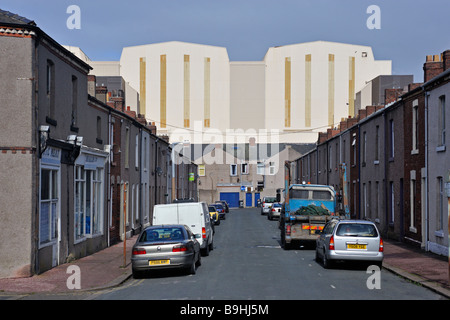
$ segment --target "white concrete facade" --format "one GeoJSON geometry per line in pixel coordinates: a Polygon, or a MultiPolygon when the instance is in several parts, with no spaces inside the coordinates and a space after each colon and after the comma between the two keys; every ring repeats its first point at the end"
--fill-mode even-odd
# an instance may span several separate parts
{"type": "Polygon", "coordinates": [[[267,129],[277,128],[281,131],[280,142],[313,142],[317,140],[317,132],[338,124],[341,119],[353,115],[355,94],[363,88],[367,82],[379,75],[391,75],[391,61],[375,61],[371,47],[322,41],[306,43],[289,45],[269,48],[264,58],[266,65],[266,90],[265,94],[266,112],[265,125],[267,129]]]}
{"type": "Polygon", "coordinates": [[[130,47],[124,48],[120,59],[121,75],[133,87],[139,91],[141,112],[145,110],[146,118],[156,124],[159,134],[169,134],[176,129],[186,129],[186,133],[192,133],[192,130],[214,128],[223,131],[230,127],[230,81],[229,58],[225,48],[212,46],[179,42],[170,42],[130,47]],[[141,91],[145,87],[145,94],[141,91]]]}
{"type": "MultiPolygon", "coordinates": [[[[338,124],[341,119],[353,115],[356,93],[364,88],[367,82],[380,75],[391,75],[391,61],[375,60],[371,47],[358,45],[319,41],[269,48],[262,61],[230,62],[226,48],[174,41],[123,48],[119,64],[120,74],[131,87],[139,93],[139,113],[145,114],[148,121],[155,122],[159,133],[169,135],[172,141],[189,140],[195,143],[194,133],[205,139],[204,132],[214,130],[225,135],[227,128],[235,132],[227,137],[241,135],[247,143],[249,137],[256,137],[256,142],[287,143],[309,143],[317,141],[317,133],[338,124]],[[280,133],[275,140],[272,131],[280,133]],[[176,129],[177,135],[170,136],[176,129]]],[[[95,71],[103,73],[108,67],[116,73],[116,65],[110,62],[103,66],[100,62],[92,62],[95,71]]],[[[133,101],[132,110],[137,109],[133,101]]]]}

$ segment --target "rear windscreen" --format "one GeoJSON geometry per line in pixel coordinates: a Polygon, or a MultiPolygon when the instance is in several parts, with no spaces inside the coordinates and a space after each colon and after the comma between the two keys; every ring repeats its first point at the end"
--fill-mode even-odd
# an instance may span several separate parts
{"type": "Polygon", "coordinates": [[[143,232],[138,242],[158,242],[165,241],[184,240],[184,235],[183,230],[179,227],[163,227],[159,228],[155,228],[149,229],[143,232]]]}
{"type": "Polygon", "coordinates": [[[346,223],[341,223],[343,224],[339,224],[336,234],[338,236],[345,236],[366,237],[377,237],[378,233],[375,226],[371,224],[346,223]]]}

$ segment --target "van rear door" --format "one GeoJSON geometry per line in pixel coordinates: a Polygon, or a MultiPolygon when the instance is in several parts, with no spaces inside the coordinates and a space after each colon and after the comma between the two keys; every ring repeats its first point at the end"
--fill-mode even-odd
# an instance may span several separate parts
{"type": "Polygon", "coordinates": [[[183,203],[178,206],[178,211],[179,223],[187,225],[191,229],[194,234],[202,234],[202,228],[204,225],[202,222],[202,218],[200,211],[200,207],[198,203],[183,203]]]}
{"type": "Polygon", "coordinates": [[[177,204],[165,204],[163,205],[155,205],[154,208],[153,221],[153,225],[172,224],[180,224],[179,220],[177,204]]]}

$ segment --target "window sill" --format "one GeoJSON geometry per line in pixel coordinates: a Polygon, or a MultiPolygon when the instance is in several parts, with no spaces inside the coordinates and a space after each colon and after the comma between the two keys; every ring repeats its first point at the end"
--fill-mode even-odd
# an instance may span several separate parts
{"type": "Polygon", "coordinates": [[[444,152],[446,151],[446,147],[447,146],[444,145],[436,147],[436,152],[444,152]]]}
{"type": "Polygon", "coordinates": [[[57,126],[57,121],[47,116],[46,119],[46,123],[47,123],[53,126],[57,126]]]}
{"type": "Polygon", "coordinates": [[[435,231],[434,234],[435,236],[440,238],[444,238],[444,234],[443,230],[437,230],[439,231],[435,231]]]}
{"type": "Polygon", "coordinates": [[[417,149],[415,149],[411,151],[411,155],[414,155],[419,154],[419,150],[417,149]]]}

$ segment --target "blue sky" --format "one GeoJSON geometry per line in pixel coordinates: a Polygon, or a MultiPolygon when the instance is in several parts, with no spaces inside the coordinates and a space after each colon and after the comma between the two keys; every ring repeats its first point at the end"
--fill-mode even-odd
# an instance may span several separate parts
{"type": "Polygon", "coordinates": [[[0,8],[34,20],[39,27],[61,44],[78,46],[93,60],[119,60],[123,46],[128,46],[175,40],[226,47],[231,61],[262,60],[268,47],[319,40],[332,41],[372,46],[376,60],[393,60],[393,74],[413,74],[416,82],[423,82],[423,65],[426,55],[439,54],[450,47],[450,20],[448,15],[450,11],[450,0],[413,1],[409,0],[203,0],[130,0],[126,1],[86,0],[16,0],[12,1],[0,1],[0,8]],[[381,29],[368,30],[366,22],[371,15],[366,12],[369,5],[377,5],[381,11],[381,29]],[[66,12],[69,5],[77,5],[81,10],[80,29],[68,29],[66,23],[70,15],[66,12]]]}

